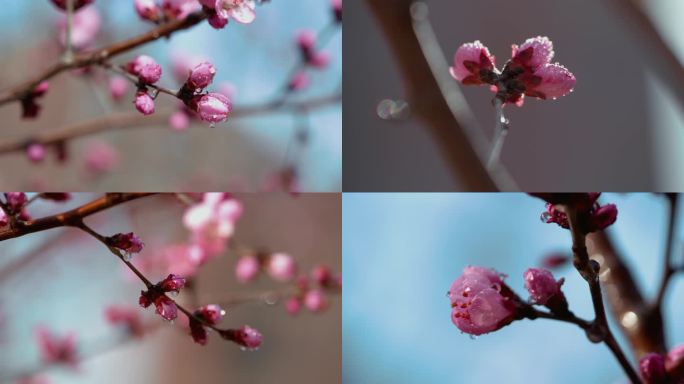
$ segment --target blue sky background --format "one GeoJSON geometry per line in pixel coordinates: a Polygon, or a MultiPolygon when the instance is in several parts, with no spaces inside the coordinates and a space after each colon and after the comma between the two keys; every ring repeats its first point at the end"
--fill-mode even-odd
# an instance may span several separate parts
{"type": "MultiPolygon", "coordinates": [[[[473,339],[459,331],[451,322],[449,302],[446,293],[451,283],[468,264],[493,267],[509,276],[505,281],[525,298],[522,275],[528,267],[536,265],[540,257],[550,251],[570,250],[571,240],[568,232],[554,225],[540,223],[539,216],[545,207],[542,201],[522,194],[429,194],[345,194],[343,201],[343,258],[344,280],[343,315],[343,378],[346,383],[405,383],[428,382],[457,383],[606,383],[625,382],[620,369],[606,346],[590,344],[580,330],[567,324],[541,320],[516,322],[499,331],[473,339]]],[[[647,295],[653,295],[659,276],[663,249],[666,206],[664,198],[651,194],[605,194],[601,201],[617,203],[619,211],[617,223],[609,229],[618,247],[634,270],[647,295]]],[[[556,277],[566,277],[564,291],[573,310],[581,317],[593,317],[587,285],[571,267],[565,267],[555,272],[556,277]]],[[[683,306],[675,307],[673,297],[684,295],[684,285],[682,279],[675,279],[669,291],[666,308],[669,342],[673,344],[684,343],[684,327],[676,323],[684,314],[683,306]]],[[[674,248],[681,255],[681,243],[674,248]]],[[[681,226],[676,237],[682,239],[681,226]]]]}

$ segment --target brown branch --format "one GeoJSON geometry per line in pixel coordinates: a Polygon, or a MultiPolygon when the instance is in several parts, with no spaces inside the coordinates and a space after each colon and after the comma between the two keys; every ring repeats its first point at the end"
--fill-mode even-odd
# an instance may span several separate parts
{"type": "Polygon", "coordinates": [[[86,52],[75,55],[71,61],[61,61],[52,65],[41,73],[26,81],[4,92],[0,98],[0,106],[7,104],[11,102],[18,101],[28,96],[38,84],[68,70],[85,67],[95,64],[101,63],[111,58],[163,37],[169,37],[174,33],[191,27],[199,23],[206,18],[206,14],[202,11],[188,15],[185,19],[169,21],[147,32],[132,38],[115,43],[92,52],[86,52]]]}
{"type": "Polygon", "coordinates": [[[446,85],[445,91],[453,91],[453,87],[445,84],[444,76],[449,76],[446,62],[441,52],[433,50],[425,52],[426,48],[438,48],[438,46],[421,44],[419,30],[414,31],[414,23],[419,22],[420,12],[410,12],[414,0],[395,0],[390,3],[385,0],[365,0],[379,24],[397,60],[398,65],[404,79],[407,94],[414,112],[425,122],[448,164],[453,177],[461,184],[461,188],[468,190],[493,191],[500,189],[513,189],[505,180],[495,179],[496,175],[488,173],[485,165],[487,144],[483,144],[479,127],[474,127],[471,120],[463,116],[455,116],[452,107],[441,89],[446,85]],[[431,65],[440,64],[443,68],[439,72],[433,73],[431,65]],[[481,139],[471,139],[479,135],[481,139]]]}
{"type": "Polygon", "coordinates": [[[58,214],[24,222],[18,222],[16,228],[10,228],[0,231],[0,241],[20,237],[29,234],[59,227],[76,226],[85,218],[92,215],[117,205],[133,200],[152,195],[152,193],[109,193],[104,196],[71,210],[58,214]]]}
{"type": "MultiPolygon", "coordinates": [[[[171,113],[157,113],[151,116],[145,116],[137,112],[132,112],[100,117],[74,125],[45,131],[36,135],[16,140],[8,140],[0,143],[0,155],[15,152],[25,151],[27,145],[35,143],[48,146],[58,144],[73,139],[91,135],[106,131],[123,130],[140,127],[166,126],[171,113]]],[[[230,115],[230,119],[250,117],[256,115],[286,111],[312,110],[341,102],[342,97],[340,93],[330,95],[324,96],[302,101],[284,102],[272,102],[250,106],[238,107],[230,115]]]]}
{"type": "Polygon", "coordinates": [[[625,372],[633,383],[641,383],[641,379],[632,366],[616,340],[609,326],[603,301],[599,276],[600,265],[597,261],[590,259],[586,245],[586,230],[582,228],[581,223],[586,221],[574,206],[568,205],[565,207],[570,231],[572,236],[573,264],[583,278],[587,281],[590,291],[595,314],[595,318],[590,327],[586,330],[589,340],[596,343],[600,342],[604,342],[609,348],[622,367],[625,372]]]}

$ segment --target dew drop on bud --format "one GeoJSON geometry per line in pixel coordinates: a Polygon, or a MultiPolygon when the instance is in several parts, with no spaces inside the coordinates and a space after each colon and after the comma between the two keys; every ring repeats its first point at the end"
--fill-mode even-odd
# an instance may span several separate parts
{"type": "Polygon", "coordinates": [[[549,218],[551,217],[551,214],[548,212],[546,211],[541,214],[540,219],[543,223],[547,223],[549,218]]]}
{"type": "Polygon", "coordinates": [[[129,252],[123,252],[123,258],[126,262],[130,262],[133,258],[133,253],[129,252]]]}
{"type": "Polygon", "coordinates": [[[179,292],[177,291],[172,291],[168,292],[169,295],[173,297],[177,297],[179,294],[179,292]]]}

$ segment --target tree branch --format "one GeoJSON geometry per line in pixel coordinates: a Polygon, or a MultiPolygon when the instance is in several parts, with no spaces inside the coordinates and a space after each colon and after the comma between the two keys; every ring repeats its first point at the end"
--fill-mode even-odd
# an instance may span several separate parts
{"type": "Polygon", "coordinates": [[[185,19],[177,20],[173,20],[165,23],[152,30],[135,37],[115,43],[92,52],[87,52],[76,54],[71,62],[58,62],[49,67],[41,73],[30,79],[4,92],[0,96],[0,106],[13,102],[18,101],[28,96],[38,84],[68,70],[85,67],[95,64],[101,63],[111,58],[163,37],[169,37],[174,33],[192,27],[196,25],[206,18],[206,14],[202,11],[188,15],[185,19]]]}
{"type": "Polygon", "coordinates": [[[109,193],[104,196],[74,209],[58,214],[24,222],[18,221],[16,227],[0,230],[0,241],[23,236],[29,234],[59,227],[73,226],[77,225],[85,218],[99,212],[120,204],[137,199],[153,195],[152,193],[109,193]]]}

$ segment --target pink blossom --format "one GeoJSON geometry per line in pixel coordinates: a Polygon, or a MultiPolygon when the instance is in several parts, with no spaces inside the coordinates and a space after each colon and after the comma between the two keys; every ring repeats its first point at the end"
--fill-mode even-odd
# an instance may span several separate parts
{"type": "Polygon", "coordinates": [[[139,310],[128,306],[111,305],[105,309],[105,317],[110,324],[115,325],[123,325],[131,335],[137,338],[141,338],[144,335],[145,331],[142,321],[139,310]]]}
{"type": "Polygon", "coordinates": [[[331,270],[327,267],[322,265],[318,265],[312,269],[311,275],[313,280],[319,285],[324,287],[330,285],[332,277],[331,270]]]}
{"type": "Polygon", "coordinates": [[[161,66],[151,57],[146,55],[142,55],[129,62],[126,66],[126,70],[133,75],[138,76],[139,81],[143,84],[154,84],[161,78],[162,72],[161,66]]]}
{"type": "Polygon", "coordinates": [[[462,275],[453,282],[449,291],[452,310],[451,317],[453,323],[463,332],[475,335],[479,335],[497,330],[508,324],[515,319],[519,302],[517,298],[502,280],[502,275],[492,269],[470,266],[465,268],[462,275]]]}
{"type": "Polygon", "coordinates": [[[194,242],[203,245],[208,253],[213,254],[222,252],[225,246],[225,242],[234,234],[235,223],[242,214],[242,206],[240,202],[229,195],[224,193],[205,193],[201,202],[187,209],[183,217],[183,223],[192,233],[194,242]]]}
{"type": "Polygon", "coordinates": [[[189,88],[193,90],[203,89],[207,87],[211,84],[216,73],[216,69],[211,63],[207,62],[202,62],[193,69],[192,70],[188,79],[186,83],[189,88]]]}
{"type": "MultiPolygon", "coordinates": [[[[99,11],[94,7],[87,7],[80,10],[74,14],[73,18],[71,36],[72,47],[77,50],[81,50],[91,45],[95,40],[101,28],[102,20],[99,11]]],[[[66,45],[66,16],[63,16],[58,23],[59,36],[59,40],[63,47],[66,45]]]]}
{"type": "Polygon", "coordinates": [[[152,115],[155,111],[155,104],[154,100],[147,92],[143,91],[137,91],[134,101],[134,104],[137,110],[144,115],[152,115]]]}
{"type": "Polygon", "coordinates": [[[291,297],[286,301],[285,305],[287,313],[293,316],[297,315],[300,312],[302,303],[300,299],[296,297],[291,297]]]}
{"type": "Polygon", "coordinates": [[[209,14],[208,18],[208,22],[213,28],[218,29],[222,29],[228,24],[229,20],[228,18],[224,18],[218,13],[214,11],[209,14]]]}
{"type": "Polygon", "coordinates": [[[315,313],[321,312],[327,309],[329,304],[328,300],[325,294],[321,291],[317,289],[307,291],[304,297],[304,305],[311,311],[315,313]]]}
{"type": "Polygon", "coordinates": [[[488,79],[491,75],[494,69],[495,63],[495,57],[491,55],[488,49],[479,41],[463,44],[458,49],[454,57],[454,65],[450,68],[450,72],[453,77],[464,84],[483,84],[482,78],[488,79]]]}
{"type": "MultiPolygon", "coordinates": [[[[76,10],[86,5],[90,4],[94,2],[94,0],[75,0],[74,3],[74,9],[76,10]]],[[[63,10],[66,10],[67,4],[67,0],[51,0],[54,5],[63,10]]]]}
{"type": "Polygon", "coordinates": [[[526,83],[525,95],[545,99],[549,98],[554,99],[565,95],[572,91],[576,83],[576,79],[573,74],[560,64],[549,64],[541,67],[533,73],[535,78],[526,83]]]}
{"type": "Polygon", "coordinates": [[[42,162],[45,158],[47,153],[47,149],[43,144],[39,143],[32,143],[27,146],[26,151],[27,158],[34,163],[38,163],[42,162]]]}
{"type": "Polygon", "coordinates": [[[195,311],[195,315],[201,318],[209,324],[213,325],[217,325],[225,314],[226,312],[219,306],[215,304],[210,304],[201,307],[195,311]]]}
{"type": "Polygon", "coordinates": [[[296,276],[297,270],[297,264],[293,257],[285,253],[274,253],[269,256],[265,266],[267,272],[274,280],[285,282],[291,281],[296,276]]]}
{"type": "Polygon", "coordinates": [[[253,255],[247,255],[243,256],[239,259],[235,269],[235,274],[238,281],[242,283],[253,281],[257,276],[260,271],[260,265],[259,261],[257,257],[253,255]]]}
{"type": "Polygon", "coordinates": [[[84,155],[86,170],[93,175],[100,175],[109,172],[118,167],[120,160],[120,156],[117,150],[107,142],[103,141],[91,141],[86,147],[84,155]]]}
{"type": "Polygon", "coordinates": [[[156,0],[134,0],[134,6],[137,13],[141,18],[145,20],[156,21],[159,19],[159,14],[160,10],[156,0]]]}
{"type": "Polygon", "coordinates": [[[252,0],[199,0],[200,3],[207,9],[211,11],[209,20],[211,25],[215,28],[219,29],[225,26],[231,18],[237,22],[247,24],[253,22],[256,16],[255,9],[255,2],[252,0]]]}
{"type": "Polygon", "coordinates": [[[562,294],[560,288],[563,283],[563,279],[556,281],[550,271],[541,269],[531,268],[524,273],[525,287],[530,294],[531,301],[537,304],[546,305],[554,296],[562,294]]]}
{"type": "Polygon", "coordinates": [[[223,330],[219,332],[221,336],[225,339],[230,340],[246,348],[251,349],[256,349],[261,345],[262,341],[262,335],[255,329],[246,325],[238,329],[231,329],[223,330]]]}
{"type": "Polygon", "coordinates": [[[169,124],[174,130],[178,131],[182,131],[188,128],[190,123],[190,119],[187,113],[183,111],[176,111],[170,116],[169,120],[169,124]]]}
{"type": "Polygon", "coordinates": [[[227,120],[228,117],[232,110],[232,103],[227,97],[219,93],[210,93],[203,95],[198,95],[194,98],[192,100],[190,104],[192,107],[198,114],[201,120],[213,123],[219,123],[227,120]]]}
{"type": "Polygon", "coordinates": [[[665,368],[665,360],[662,355],[654,353],[649,353],[639,360],[640,373],[646,384],[659,384],[667,382],[667,376],[665,368]]]}
{"type": "Polygon", "coordinates": [[[21,99],[22,113],[22,118],[29,119],[36,118],[41,110],[41,106],[37,104],[36,99],[43,97],[49,89],[49,84],[47,81],[43,81],[36,86],[28,95],[21,99]]]}
{"type": "Polygon", "coordinates": [[[129,82],[125,78],[121,76],[113,76],[109,81],[109,89],[111,97],[116,101],[121,101],[127,91],[129,86],[129,82]]]}
{"type": "Polygon", "coordinates": [[[60,338],[49,331],[46,327],[41,326],[36,328],[35,332],[42,359],[45,363],[52,364],[65,364],[75,368],[78,362],[76,343],[76,334],[71,332],[60,338]]]}

